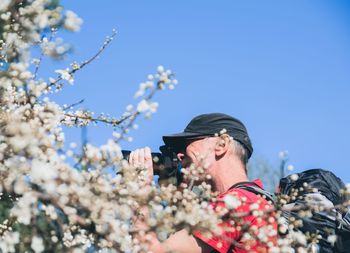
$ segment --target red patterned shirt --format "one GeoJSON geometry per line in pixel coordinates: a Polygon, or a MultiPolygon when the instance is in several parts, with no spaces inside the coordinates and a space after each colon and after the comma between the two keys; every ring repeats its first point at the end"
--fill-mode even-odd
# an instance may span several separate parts
{"type": "MultiPolygon", "coordinates": [[[[268,252],[269,247],[275,246],[277,235],[277,222],[273,210],[273,205],[263,197],[247,190],[234,187],[219,195],[216,202],[213,202],[209,205],[221,216],[223,221],[219,225],[220,234],[216,234],[209,232],[195,232],[194,236],[221,253],[228,252],[246,253],[247,252],[268,252]]],[[[263,188],[261,180],[253,180],[257,187],[263,188]]]]}

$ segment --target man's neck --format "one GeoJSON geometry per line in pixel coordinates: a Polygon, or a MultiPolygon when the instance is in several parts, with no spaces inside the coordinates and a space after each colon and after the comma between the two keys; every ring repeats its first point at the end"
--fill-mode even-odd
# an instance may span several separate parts
{"type": "Polygon", "coordinates": [[[240,161],[235,160],[224,163],[226,162],[219,164],[219,165],[216,169],[214,176],[213,174],[214,189],[220,193],[222,193],[226,191],[233,185],[239,182],[248,181],[247,175],[246,175],[244,166],[242,165],[240,161]]]}

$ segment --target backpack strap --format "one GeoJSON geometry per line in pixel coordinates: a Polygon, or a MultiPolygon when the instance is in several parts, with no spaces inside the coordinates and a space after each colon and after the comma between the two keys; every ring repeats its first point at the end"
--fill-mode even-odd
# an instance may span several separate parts
{"type": "Polygon", "coordinates": [[[250,181],[241,181],[243,182],[239,182],[233,185],[229,188],[229,190],[235,188],[237,188],[242,185],[250,185],[255,186],[259,188],[261,188],[259,185],[254,182],[250,181]]]}
{"type": "Polygon", "coordinates": [[[237,188],[245,190],[261,196],[265,196],[267,200],[271,201],[273,204],[275,201],[273,196],[274,195],[269,192],[263,189],[257,184],[253,182],[249,181],[244,181],[246,182],[240,182],[235,184],[228,189],[230,189],[237,188]]]}

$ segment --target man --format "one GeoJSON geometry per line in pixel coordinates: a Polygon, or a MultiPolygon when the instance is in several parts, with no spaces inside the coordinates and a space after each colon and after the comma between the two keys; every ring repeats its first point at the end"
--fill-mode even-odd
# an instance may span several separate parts
{"type": "MultiPolygon", "coordinates": [[[[262,189],[262,184],[259,179],[248,183],[246,164],[253,151],[252,145],[246,129],[242,122],[228,115],[220,113],[211,113],[197,116],[189,123],[183,132],[163,137],[165,144],[177,152],[177,157],[185,169],[192,163],[196,166],[204,166],[206,173],[211,178],[213,190],[219,192],[218,200],[210,205],[215,210],[225,208],[230,199],[228,195],[240,200],[240,204],[233,209],[234,214],[242,214],[240,221],[227,219],[220,225],[222,233],[218,235],[214,234],[208,235],[196,231],[192,236],[183,230],[177,232],[161,243],[154,237],[150,246],[151,252],[261,252],[265,252],[274,245],[276,237],[276,222],[271,213],[272,208],[270,203],[263,197],[241,186],[248,186],[252,185],[256,188],[262,189]]],[[[129,159],[130,163],[152,169],[152,160],[149,147],[132,152],[129,159]]]]}

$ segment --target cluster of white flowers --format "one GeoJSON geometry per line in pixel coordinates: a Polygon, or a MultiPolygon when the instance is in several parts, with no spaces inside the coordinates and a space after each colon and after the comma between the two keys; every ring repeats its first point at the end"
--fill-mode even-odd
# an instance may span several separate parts
{"type": "Polygon", "coordinates": [[[0,7],[0,11],[3,12],[8,9],[10,2],[11,4],[11,0],[3,0],[5,1],[1,1],[0,7]]]}
{"type": "MultiPolygon", "coordinates": [[[[197,168],[193,166],[184,171],[184,177],[189,184],[184,183],[177,187],[167,181],[159,187],[153,185],[145,185],[146,168],[133,168],[123,158],[119,141],[123,139],[131,140],[130,136],[125,137],[131,129],[137,129],[136,118],[141,115],[147,118],[157,111],[158,103],[152,100],[158,90],[173,89],[178,84],[173,73],[159,65],[156,73],[148,75],[147,81],[141,83],[135,95],[137,100],[134,105],[128,105],[120,118],[102,114],[95,116],[94,112],[79,109],[75,110],[73,106],[61,106],[44,96],[60,90],[65,82],[74,84],[74,73],[96,58],[112,40],[115,34],[107,38],[99,52],[89,60],[80,64],[74,63],[67,69],[56,70],[57,78],[49,78],[48,82],[37,78],[37,71],[41,63],[41,59],[31,59],[32,46],[40,45],[43,57],[61,58],[69,49],[62,39],[43,35],[49,30],[55,34],[61,28],[74,32],[79,30],[82,21],[73,11],[65,11],[55,0],[33,0],[29,1],[1,0],[0,5],[0,189],[1,202],[8,202],[6,218],[0,217],[0,252],[16,252],[20,249],[37,252],[83,252],[90,247],[106,252],[147,252],[147,245],[139,240],[139,236],[147,237],[147,233],[155,232],[159,240],[163,241],[178,229],[219,231],[217,225],[220,221],[220,214],[210,208],[209,201],[217,196],[206,183],[196,184],[204,179],[210,180],[206,172],[207,165],[197,168]],[[72,150],[65,150],[65,137],[62,126],[79,127],[100,122],[115,127],[112,139],[107,140],[105,144],[98,147],[88,143],[81,149],[76,149],[76,144],[69,145],[72,150]],[[144,217],[148,227],[145,231],[135,227],[134,219],[144,207],[149,211],[144,217]],[[105,171],[114,171],[114,175],[105,171]]],[[[279,247],[274,252],[289,252],[292,242],[305,243],[298,236],[290,235],[279,242],[279,247]]],[[[238,207],[242,201],[227,195],[223,200],[227,207],[221,212],[226,213],[238,207]]],[[[269,232],[253,230],[252,234],[245,234],[245,238],[268,242],[269,232]]],[[[265,214],[253,203],[250,210],[258,220],[265,214]]],[[[287,154],[282,154],[280,159],[285,159],[287,154]]]]}
{"type": "Polygon", "coordinates": [[[158,107],[158,103],[156,102],[149,102],[144,99],[140,101],[137,106],[137,111],[141,113],[147,112],[151,113],[155,113],[156,112],[158,107]]]}
{"type": "MultiPolygon", "coordinates": [[[[43,56],[61,58],[69,49],[62,40],[45,37],[40,40],[43,30],[50,30],[55,33],[60,27],[73,31],[78,31],[82,21],[77,15],[70,11],[63,12],[63,8],[55,1],[47,0],[19,1],[1,1],[0,6],[1,29],[0,40],[2,70],[0,78],[0,189],[2,201],[11,201],[6,220],[0,220],[1,252],[16,252],[18,248],[40,252],[46,251],[65,252],[69,249],[79,253],[94,245],[95,248],[112,252],[138,252],[147,248],[134,237],[139,234],[131,221],[141,207],[147,206],[151,215],[149,220],[150,230],[156,232],[160,239],[164,239],[173,232],[175,226],[196,229],[214,227],[217,218],[209,209],[203,208],[203,204],[198,196],[185,188],[179,191],[172,184],[161,191],[154,186],[145,187],[141,176],[144,172],[143,168],[132,168],[123,158],[118,142],[131,128],[136,129],[135,118],[143,113],[147,118],[157,110],[158,103],[151,100],[155,93],[166,88],[173,89],[177,83],[171,71],[159,66],[156,74],[148,76],[148,80],[140,86],[137,97],[141,100],[134,106],[129,106],[124,114],[119,118],[113,118],[103,114],[95,117],[93,112],[78,110],[73,111],[72,106],[62,107],[43,96],[53,92],[52,88],[61,89],[63,80],[73,85],[74,79],[73,74],[91,61],[75,63],[68,69],[55,70],[58,75],[56,79],[51,78],[46,82],[37,78],[37,70],[31,71],[31,63],[38,69],[42,59],[31,59],[31,48],[39,43],[43,56]],[[71,150],[64,152],[65,137],[61,126],[82,126],[98,122],[120,126],[121,132],[114,132],[114,139],[99,147],[88,144],[84,146],[82,155],[71,150]],[[43,231],[38,223],[57,228],[43,231]],[[113,168],[118,175],[113,176],[103,170],[113,168]],[[66,160],[66,156],[71,157],[76,163],[74,167],[66,160]],[[143,194],[146,187],[149,194],[143,194]],[[169,205],[163,206],[164,200],[169,205]]],[[[104,47],[112,40],[113,36],[105,42],[104,47]]],[[[208,187],[201,186],[202,191],[208,191],[208,187]]],[[[75,145],[70,145],[73,150],[75,145]]]]}
{"type": "MultiPolygon", "coordinates": [[[[1,252],[8,252],[12,253],[16,252],[15,245],[19,243],[20,239],[20,236],[18,232],[14,232],[12,233],[6,233],[1,239],[3,240],[0,240],[0,246],[1,252]]],[[[1,9],[1,5],[0,7],[1,9]]]]}
{"type": "Polygon", "coordinates": [[[45,29],[57,28],[63,23],[69,23],[68,27],[77,30],[82,21],[72,13],[64,15],[61,10],[64,9],[52,0],[15,1],[7,1],[1,1],[0,12],[2,31],[0,38],[2,51],[1,53],[5,61],[11,62],[20,56],[22,61],[28,62],[30,55],[30,48],[32,44],[39,43],[42,36],[41,32],[45,29]]]}
{"type": "Polygon", "coordinates": [[[65,14],[66,17],[64,21],[64,27],[68,30],[75,32],[79,31],[81,26],[83,22],[83,20],[76,15],[77,14],[71,11],[69,9],[65,14]]]}
{"type": "Polygon", "coordinates": [[[92,121],[94,113],[86,110],[78,110],[74,111],[69,111],[65,113],[63,118],[61,122],[63,124],[66,126],[70,127],[75,126],[84,126],[88,125],[92,121]]]}
{"type": "Polygon", "coordinates": [[[230,209],[234,209],[240,206],[241,204],[241,199],[240,201],[237,197],[230,195],[226,195],[223,200],[224,200],[225,203],[227,208],[230,209]]]}
{"type": "Polygon", "coordinates": [[[35,236],[32,239],[31,245],[31,249],[36,253],[40,253],[44,251],[45,250],[43,242],[43,239],[41,237],[35,236]]]}
{"type": "MultiPolygon", "coordinates": [[[[157,73],[153,75],[149,74],[147,78],[148,80],[145,82],[140,83],[139,88],[135,94],[135,98],[141,98],[136,107],[137,113],[143,113],[146,118],[150,118],[152,114],[156,112],[158,108],[158,103],[150,100],[157,89],[158,90],[162,90],[167,87],[170,89],[174,89],[175,85],[178,83],[176,79],[173,78],[174,75],[171,70],[167,70],[162,66],[157,66],[157,73]]],[[[129,107],[127,111],[132,111],[133,107],[129,107]]]]}
{"type": "MultiPolygon", "coordinates": [[[[70,46],[68,44],[64,43],[62,38],[50,39],[46,37],[40,41],[40,45],[43,55],[49,56],[50,57],[59,59],[64,57],[69,51],[70,50],[70,46]]],[[[56,30],[51,31],[54,33],[55,31],[56,30]]]]}

